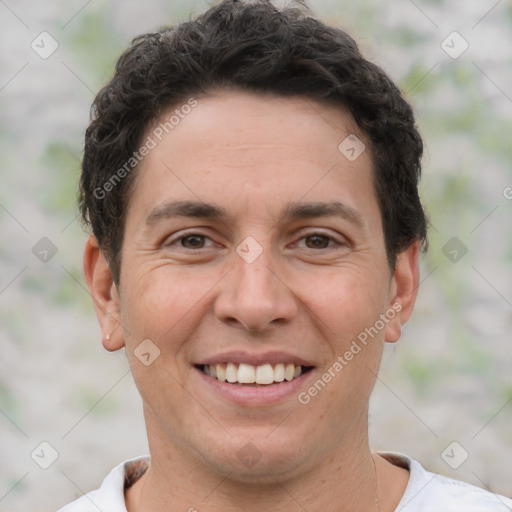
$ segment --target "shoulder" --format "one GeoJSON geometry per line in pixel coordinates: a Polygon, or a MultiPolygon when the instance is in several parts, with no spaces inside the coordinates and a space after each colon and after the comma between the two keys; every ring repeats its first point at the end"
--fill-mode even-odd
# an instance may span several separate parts
{"type": "Polygon", "coordinates": [[[58,512],[98,512],[98,510],[103,510],[111,512],[126,512],[124,493],[125,489],[137,480],[145,471],[149,464],[149,457],[144,456],[128,460],[113,468],[103,481],[99,489],[94,490],[86,494],[58,510],[58,512]]]}
{"type": "Polygon", "coordinates": [[[377,452],[391,463],[408,469],[410,474],[408,486],[395,512],[398,512],[459,512],[512,512],[512,499],[490,492],[470,484],[427,471],[416,461],[402,454],[387,452],[377,452]]]}

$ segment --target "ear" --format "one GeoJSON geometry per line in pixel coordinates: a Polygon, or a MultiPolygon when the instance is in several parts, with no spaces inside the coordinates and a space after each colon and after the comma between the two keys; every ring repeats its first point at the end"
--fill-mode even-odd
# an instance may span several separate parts
{"type": "Polygon", "coordinates": [[[118,350],[124,346],[124,335],[120,320],[120,301],[117,288],[114,283],[112,274],[104,256],[99,247],[98,241],[94,235],[90,235],[85,246],[83,262],[83,267],[85,279],[93,300],[97,316],[101,327],[103,343],[106,350],[113,351],[118,350]]]}
{"type": "Polygon", "coordinates": [[[396,342],[400,339],[401,333],[401,326],[407,322],[413,310],[418,291],[419,283],[419,242],[417,241],[398,255],[394,272],[391,280],[390,293],[389,312],[393,311],[395,316],[387,323],[385,333],[385,341],[392,343],[396,342]]]}

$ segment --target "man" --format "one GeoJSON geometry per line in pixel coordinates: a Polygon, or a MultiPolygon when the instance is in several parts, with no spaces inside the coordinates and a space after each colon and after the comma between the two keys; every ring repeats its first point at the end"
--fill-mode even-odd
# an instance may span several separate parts
{"type": "Polygon", "coordinates": [[[93,298],[107,351],[125,347],[143,405],[151,455],[123,463],[113,470],[100,487],[61,511],[211,511],[300,510],[405,512],[512,511],[512,501],[469,485],[431,474],[405,455],[371,452],[368,443],[368,405],[385,343],[396,343],[413,309],[418,287],[418,256],[426,241],[426,218],[417,193],[422,145],[410,107],[384,72],[361,56],[353,39],[297,10],[280,10],[266,2],[243,3],[226,0],[196,19],[137,39],[118,61],[114,77],[94,101],[93,119],[87,131],[80,195],[83,218],[92,228],[84,253],[84,273],[93,298]]]}

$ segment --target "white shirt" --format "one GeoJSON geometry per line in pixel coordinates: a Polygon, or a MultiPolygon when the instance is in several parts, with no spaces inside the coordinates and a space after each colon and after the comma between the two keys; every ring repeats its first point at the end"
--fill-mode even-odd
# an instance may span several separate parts
{"type": "MultiPolygon", "coordinates": [[[[395,512],[512,512],[512,499],[507,498],[482,489],[469,484],[426,471],[418,462],[402,454],[387,452],[377,452],[382,456],[395,465],[408,469],[410,474],[408,484],[395,512]]],[[[124,462],[114,468],[104,480],[100,488],[86,494],[57,512],[97,512],[101,510],[105,512],[127,512],[124,497],[124,489],[132,484],[143,474],[149,463],[149,457],[141,457],[124,462]]]]}

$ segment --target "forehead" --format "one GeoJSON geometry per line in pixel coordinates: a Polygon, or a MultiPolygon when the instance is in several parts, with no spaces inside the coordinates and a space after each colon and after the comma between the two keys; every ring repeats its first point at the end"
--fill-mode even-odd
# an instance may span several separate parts
{"type": "MultiPolygon", "coordinates": [[[[146,134],[156,136],[158,143],[163,138],[172,145],[172,134],[177,147],[179,140],[188,139],[196,144],[193,154],[197,155],[198,146],[201,145],[201,150],[210,149],[214,146],[243,151],[243,145],[254,147],[261,144],[263,151],[269,147],[296,147],[299,142],[307,142],[302,145],[303,152],[313,154],[317,148],[322,152],[327,151],[326,157],[339,156],[339,143],[350,135],[355,135],[361,140],[366,139],[347,108],[330,100],[316,100],[303,96],[284,97],[269,93],[257,93],[238,90],[220,90],[211,91],[197,99],[192,98],[184,99],[166,112],[149,127],[146,134]],[[195,103],[193,109],[188,106],[195,103]]],[[[180,146],[180,153],[185,156],[192,146],[180,146]]]]}
{"type": "Polygon", "coordinates": [[[238,211],[261,210],[261,204],[272,210],[272,202],[286,203],[330,201],[340,201],[356,211],[362,202],[374,203],[367,206],[375,211],[377,205],[373,184],[373,176],[369,147],[350,114],[343,107],[302,97],[281,97],[236,91],[218,91],[197,99],[188,99],[170,109],[147,129],[144,140],[152,139],[155,144],[139,166],[129,210],[137,209],[140,217],[158,204],[174,200],[214,202],[228,209],[233,208],[238,211]],[[355,143],[355,151],[362,153],[355,158],[345,150],[355,143]],[[183,108],[195,104],[194,108],[183,108]]]}

